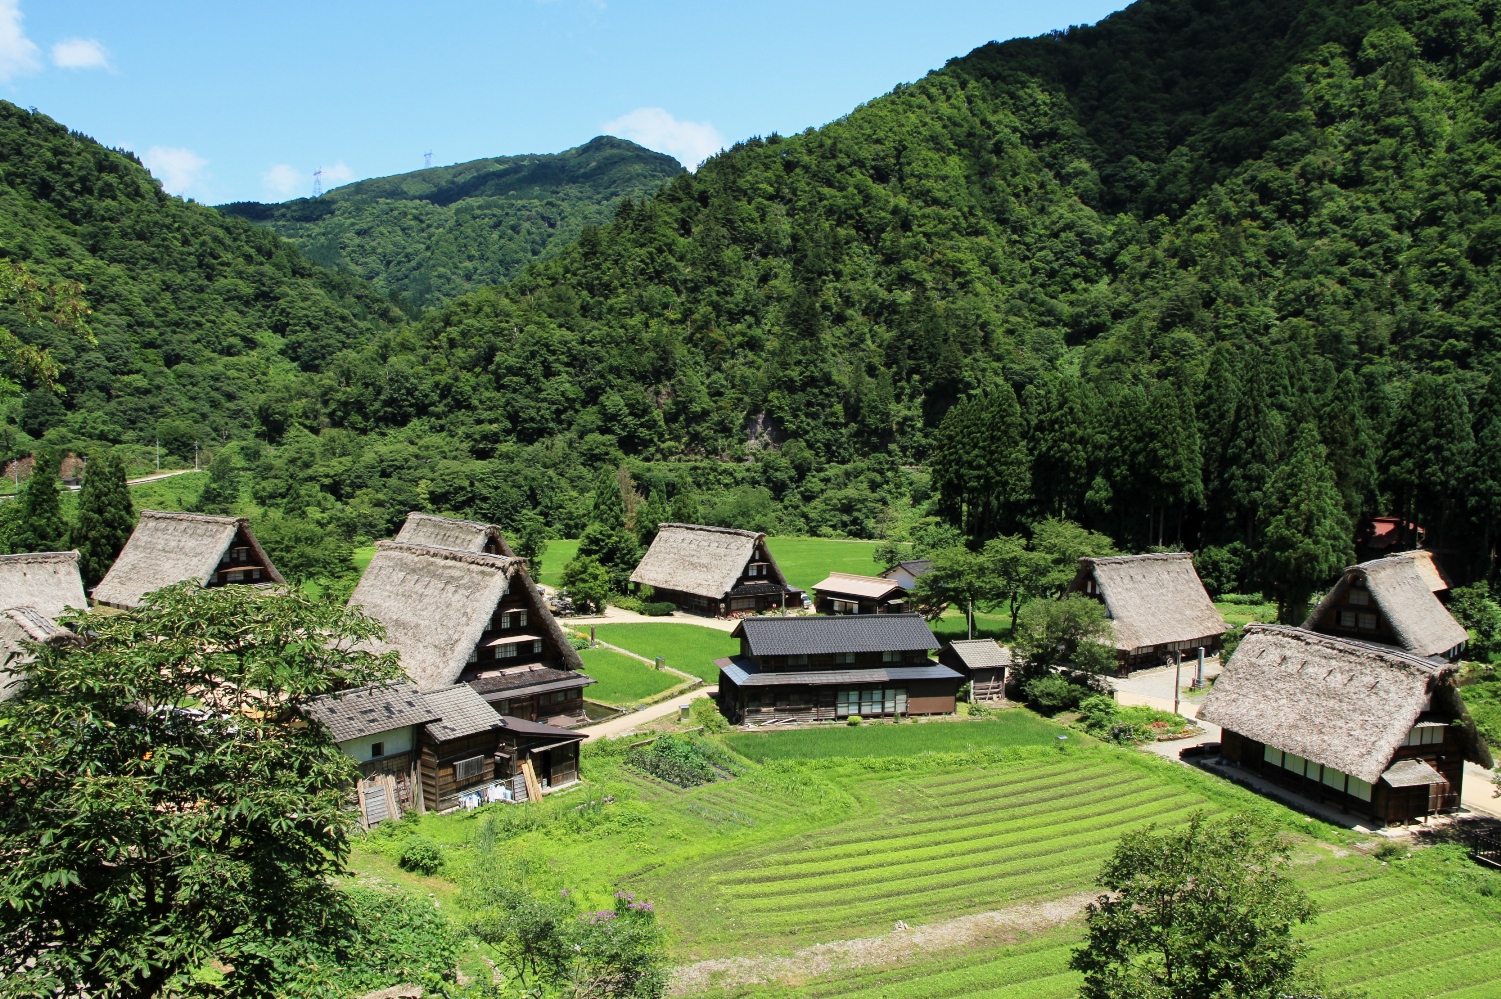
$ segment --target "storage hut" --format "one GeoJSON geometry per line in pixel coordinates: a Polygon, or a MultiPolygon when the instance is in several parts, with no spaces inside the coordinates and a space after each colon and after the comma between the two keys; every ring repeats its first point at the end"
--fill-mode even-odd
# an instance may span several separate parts
{"type": "Polygon", "coordinates": [[[1410,552],[1366,562],[1347,568],[1337,584],[1312,611],[1302,625],[1308,630],[1394,646],[1417,656],[1439,656],[1450,661],[1456,661],[1469,639],[1465,628],[1456,621],[1432,591],[1436,570],[1430,571],[1431,561],[1418,558],[1419,553],[1410,552]]]}
{"type": "Polygon", "coordinates": [[[1013,662],[1011,650],[993,639],[955,640],[940,651],[939,661],[964,676],[972,685],[971,695],[975,701],[1004,701],[1009,669],[1013,662]]]}
{"type": "Polygon", "coordinates": [[[437,516],[411,511],[394,540],[401,543],[515,557],[507,543],[498,525],[482,522],[437,516]]]}
{"type": "Polygon", "coordinates": [[[1188,552],[1080,559],[1080,569],[1066,592],[1083,594],[1101,601],[1112,624],[1119,669],[1123,672],[1172,663],[1176,657],[1203,649],[1207,655],[1219,651],[1227,626],[1202,585],[1188,552]]]}
{"type": "Polygon", "coordinates": [[[581,672],[582,661],[553,618],[521,560],[507,556],[382,541],[349,602],[384,623],[388,635],[378,649],[398,651],[404,671],[423,692],[448,687],[457,682],[469,683],[500,714],[570,726],[585,721],[582,689],[595,681],[581,672]]]}
{"type": "Polygon", "coordinates": [[[59,552],[0,555],[0,700],[4,700],[19,689],[28,655],[24,647],[25,642],[41,642],[55,645],[75,641],[75,634],[55,622],[68,609],[85,610],[87,604],[78,567],[79,552],[59,552]]]}
{"type": "Polygon", "coordinates": [[[773,609],[801,606],[803,592],[790,586],[767,547],[764,533],[698,525],[663,524],[630,578],[638,591],[644,585],[654,588],[657,600],[671,602],[686,611],[723,617],[736,612],[763,612],[773,609]]]}
{"type": "Polygon", "coordinates": [[[892,579],[836,572],[832,572],[824,580],[812,587],[815,612],[822,614],[852,614],[901,613],[905,608],[908,592],[892,579]]]}
{"type": "Polygon", "coordinates": [[[880,574],[882,578],[893,580],[907,592],[912,593],[917,579],[931,571],[932,565],[931,560],[926,559],[904,560],[880,574]]]}
{"type": "Polygon", "coordinates": [[[137,526],[110,570],[93,592],[94,602],[127,610],[138,606],[147,593],[191,579],[208,588],[234,584],[281,583],[285,581],[254,537],[246,518],[148,510],[141,510],[137,526]]]}
{"type": "Polygon", "coordinates": [[[528,721],[513,717],[503,717],[501,721],[500,746],[497,752],[498,773],[511,789],[514,800],[527,800],[533,790],[546,794],[570,786],[580,780],[580,747],[585,738],[583,734],[555,726],[528,721]],[[536,786],[528,788],[528,771],[536,786]]]}
{"type": "Polygon", "coordinates": [[[931,662],[928,654],[940,647],[925,620],[917,613],[850,616],[751,617],[741,620],[731,635],[741,640],[741,655],[715,660],[720,671],[718,697],[721,712],[733,722],[804,721],[834,721],[857,715],[864,717],[953,713],[963,676],[952,668],[931,662]]]}
{"type": "Polygon", "coordinates": [[[1199,717],[1222,727],[1222,753],[1228,760],[1305,795],[1388,824],[1455,809],[1460,803],[1466,754],[1480,759],[1480,750],[1461,723],[1465,713],[1453,680],[1457,668],[1443,660],[1412,655],[1397,649],[1283,626],[1251,624],[1199,711],[1199,717]]]}

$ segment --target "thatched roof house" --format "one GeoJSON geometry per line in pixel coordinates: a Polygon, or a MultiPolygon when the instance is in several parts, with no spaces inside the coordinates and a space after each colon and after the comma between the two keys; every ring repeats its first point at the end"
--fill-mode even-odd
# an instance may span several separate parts
{"type": "Polygon", "coordinates": [[[0,608],[31,607],[48,618],[57,618],[67,609],[84,610],[88,607],[78,566],[80,554],[76,551],[0,555],[0,608]]]}
{"type": "Polygon", "coordinates": [[[1467,633],[1434,594],[1431,561],[1417,557],[1422,553],[1409,552],[1348,567],[1337,584],[1311,612],[1302,627],[1313,631],[1391,645],[1418,656],[1437,655],[1449,660],[1458,658],[1469,638],[1467,633]]]}
{"type": "Polygon", "coordinates": [[[483,522],[444,517],[411,511],[394,541],[401,543],[492,554],[514,557],[514,553],[506,541],[498,525],[483,522]]]}
{"type": "Polygon", "coordinates": [[[759,611],[801,604],[802,592],[790,586],[766,545],[766,536],[762,533],[701,525],[663,524],[630,578],[635,587],[650,586],[656,591],[656,599],[672,602],[683,609],[720,616],[739,611],[759,611]]]}
{"type": "Polygon", "coordinates": [[[1164,553],[1129,556],[1080,559],[1080,568],[1066,592],[1089,595],[1103,602],[1113,627],[1115,648],[1123,668],[1140,668],[1169,662],[1174,655],[1203,648],[1208,652],[1219,650],[1227,625],[1211,601],[1196,572],[1191,553],[1164,553]]]}
{"type": "Polygon", "coordinates": [[[92,593],[96,603],[127,609],[137,607],[147,593],[191,579],[208,588],[232,584],[281,583],[285,581],[255,538],[246,518],[148,510],[142,510],[135,530],[108,573],[92,593]]]}
{"type": "Polygon", "coordinates": [[[1466,716],[1453,682],[1456,667],[1441,660],[1417,656],[1392,648],[1282,626],[1251,624],[1199,711],[1199,717],[1223,728],[1222,747],[1227,758],[1282,781],[1292,781],[1300,792],[1332,800],[1346,809],[1368,813],[1384,821],[1401,821],[1458,804],[1465,753],[1479,754],[1460,723],[1466,716]]]}
{"type": "Polygon", "coordinates": [[[530,718],[564,716],[573,723],[583,719],[581,690],[593,680],[579,672],[583,662],[550,613],[519,558],[383,540],[349,602],[384,623],[388,635],[379,649],[398,651],[404,671],[423,692],[466,682],[504,713],[530,718]]]}

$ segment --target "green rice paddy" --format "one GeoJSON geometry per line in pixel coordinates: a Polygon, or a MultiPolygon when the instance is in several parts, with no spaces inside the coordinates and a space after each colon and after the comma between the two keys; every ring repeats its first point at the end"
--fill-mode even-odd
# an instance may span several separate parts
{"type": "Polygon", "coordinates": [[[727,632],[691,623],[657,623],[642,622],[600,625],[595,627],[596,638],[649,659],[663,657],[667,666],[698,676],[709,683],[718,683],[718,668],[713,665],[715,659],[739,654],[739,640],[731,638],[727,632]]]}
{"type": "Polygon", "coordinates": [[[571,540],[550,540],[542,555],[543,571],[537,578],[539,583],[555,588],[561,586],[562,568],[576,556],[579,542],[576,538],[571,540]]]}
{"type": "Polygon", "coordinates": [[[816,538],[773,537],[766,541],[773,557],[791,585],[807,592],[834,571],[871,576],[878,575],[883,567],[874,562],[873,556],[878,543],[873,541],[852,541],[816,538]]]}
{"type": "Polygon", "coordinates": [[[682,683],[682,679],[674,674],[656,670],[637,659],[609,649],[596,648],[580,650],[585,672],[598,683],[585,688],[584,694],[589,700],[618,707],[629,706],[682,683]]]}
{"type": "Polygon", "coordinates": [[[1002,719],[968,722],[935,721],[904,724],[869,724],[856,727],[844,726],[761,733],[736,733],[724,737],[727,744],[740,754],[762,763],[772,760],[892,757],[909,757],[926,752],[951,753],[1019,746],[1052,745],[1066,730],[1029,712],[1013,711],[1002,719]]]}

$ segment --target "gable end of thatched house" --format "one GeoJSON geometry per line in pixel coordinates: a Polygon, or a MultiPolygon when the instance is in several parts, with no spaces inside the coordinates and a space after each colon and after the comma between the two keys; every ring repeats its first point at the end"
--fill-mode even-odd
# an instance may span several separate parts
{"type": "Polygon", "coordinates": [[[764,533],[708,526],[664,523],[629,579],[638,594],[643,587],[651,587],[657,600],[669,602],[686,611],[720,617],[801,606],[802,591],[790,586],[767,546],[764,533]]]}

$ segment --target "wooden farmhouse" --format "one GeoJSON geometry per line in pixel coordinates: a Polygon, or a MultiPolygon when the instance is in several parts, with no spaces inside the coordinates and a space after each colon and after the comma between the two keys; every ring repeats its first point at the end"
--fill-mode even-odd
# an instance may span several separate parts
{"type": "Polygon", "coordinates": [[[686,611],[720,617],[746,612],[761,613],[769,610],[801,607],[802,591],[790,586],[767,547],[765,534],[703,525],[663,524],[630,578],[638,593],[646,585],[655,590],[655,600],[670,602],[686,611]]]}
{"type": "Polygon", "coordinates": [[[1219,651],[1227,626],[1202,585],[1188,552],[1099,558],[1081,558],[1079,571],[1065,593],[1080,593],[1102,602],[1112,625],[1119,669],[1124,672],[1167,664],[1203,649],[1206,655],[1219,651]]]}
{"type": "Polygon", "coordinates": [[[234,584],[284,583],[283,578],[254,537],[246,518],[148,510],[141,510],[137,526],[116,561],[92,594],[96,603],[124,609],[136,608],[147,593],[191,579],[208,588],[234,584]]]}
{"type": "Polygon", "coordinates": [[[497,525],[481,522],[444,517],[411,511],[394,540],[401,543],[515,557],[497,525]]]}
{"type": "Polygon", "coordinates": [[[584,736],[568,730],[501,716],[466,683],[421,693],[412,682],[366,687],[318,698],[307,707],[307,715],[324,725],[343,751],[357,761],[360,769],[359,804],[364,822],[370,826],[409,809],[445,811],[459,807],[467,797],[474,804],[497,800],[524,801],[578,781],[578,747],[584,736]]]}
{"type": "Polygon", "coordinates": [[[469,685],[500,714],[557,725],[577,725],[586,720],[582,691],[594,680],[581,672],[582,661],[557,624],[519,558],[383,540],[349,602],[384,623],[388,635],[380,648],[399,652],[403,669],[421,691],[437,690],[461,682],[469,685]]]}
{"type": "Polygon", "coordinates": [[[895,581],[901,588],[909,593],[913,591],[917,579],[931,571],[932,565],[931,560],[925,559],[902,561],[879,575],[883,578],[895,581]]]}
{"type": "Polygon", "coordinates": [[[928,654],[940,647],[924,619],[917,613],[849,616],[748,617],[739,622],[731,636],[740,639],[741,654],[715,661],[720,670],[718,699],[721,712],[734,723],[762,723],[770,721],[836,721],[855,715],[870,717],[954,713],[957,693],[966,678],[954,669],[931,661],[928,654]]]}
{"type": "Polygon", "coordinates": [[[55,622],[67,610],[83,610],[88,607],[78,566],[79,552],[69,551],[0,556],[0,701],[18,691],[24,674],[23,668],[29,656],[23,643],[34,642],[57,645],[74,641],[75,635],[55,622]]]}
{"type": "Polygon", "coordinates": [[[1251,624],[1204,702],[1199,717],[1222,727],[1222,753],[1228,760],[1299,793],[1383,823],[1400,823],[1459,807],[1466,755],[1479,756],[1460,721],[1465,715],[1454,680],[1457,667],[1435,657],[1420,657],[1397,649],[1283,626],[1251,624]]]}
{"type": "Polygon", "coordinates": [[[815,612],[822,614],[854,614],[899,613],[905,610],[908,593],[899,583],[892,579],[835,572],[831,572],[827,578],[812,587],[815,612]]]}
{"type": "Polygon", "coordinates": [[[939,662],[963,675],[972,685],[971,695],[975,701],[990,701],[1005,700],[1005,690],[1008,679],[1008,672],[1013,663],[1011,650],[992,639],[955,640],[940,651],[939,662]]]}
{"type": "Polygon", "coordinates": [[[1445,581],[1427,552],[1410,552],[1362,563],[1347,569],[1329,594],[1322,599],[1303,623],[1305,630],[1394,646],[1416,656],[1439,656],[1448,661],[1456,661],[1468,642],[1468,634],[1435,595],[1435,586],[1447,590],[1445,581]]]}

